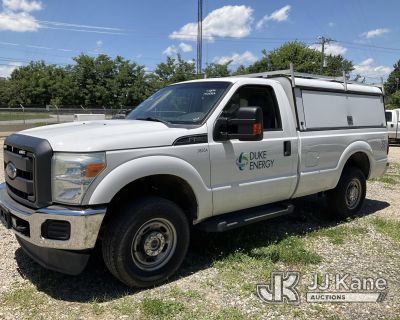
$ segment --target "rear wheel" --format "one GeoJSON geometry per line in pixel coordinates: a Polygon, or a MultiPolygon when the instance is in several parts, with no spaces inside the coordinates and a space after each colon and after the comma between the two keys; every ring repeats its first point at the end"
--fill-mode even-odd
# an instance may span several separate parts
{"type": "Polygon", "coordinates": [[[109,223],[103,239],[103,257],[106,265],[113,275],[130,287],[148,287],[162,283],[175,273],[182,263],[187,251],[189,242],[189,225],[188,220],[184,213],[175,203],[160,197],[146,197],[122,208],[118,215],[109,223]]]}
{"type": "Polygon", "coordinates": [[[358,213],[363,205],[366,194],[366,179],[362,171],[356,167],[348,166],[344,170],[336,188],[328,192],[327,195],[328,204],[330,212],[336,216],[343,218],[352,216],[358,213]]]}

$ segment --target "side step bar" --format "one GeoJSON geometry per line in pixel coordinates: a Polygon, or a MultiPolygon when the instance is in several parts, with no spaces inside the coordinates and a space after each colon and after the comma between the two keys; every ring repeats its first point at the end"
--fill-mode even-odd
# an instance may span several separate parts
{"type": "Polygon", "coordinates": [[[285,203],[278,204],[266,205],[243,210],[233,212],[212,217],[196,225],[196,227],[203,231],[212,232],[223,232],[254,223],[265,220],[292,213],[294,210],[294,205],[285,203]]]}

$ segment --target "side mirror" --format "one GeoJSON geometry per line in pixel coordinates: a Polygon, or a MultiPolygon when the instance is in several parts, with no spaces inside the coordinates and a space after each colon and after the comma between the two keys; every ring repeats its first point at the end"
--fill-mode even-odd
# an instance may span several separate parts
{"type": "Polygon", "coordinates": [[[238,139],[241,141],[259,141],[263,139],[263,113],[261,107],[240,107],[232,118],[221,117],[217,121],[214,128],[214,141],[226,141],[232,139],[238,139]]]}

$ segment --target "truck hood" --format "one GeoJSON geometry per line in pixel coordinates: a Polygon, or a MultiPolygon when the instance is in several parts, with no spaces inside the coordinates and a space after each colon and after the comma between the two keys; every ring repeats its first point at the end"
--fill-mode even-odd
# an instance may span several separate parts
{"type": "Polygon", "coordinates": [[[193,129],[170,127],[162,123],[158,122],[134,120],[104,120],[100,121],[95,121],[75,122],[53,125],[25,130],[19,133],[20,134],[32,136],[45,139],[49,142],[54,151],[75,152],[84,152],[105,151],[121,149],[128,149],[172,145],[175,140],[183,136],[202,133],[206,133],[204,129],[198,128],[193,129]]]}

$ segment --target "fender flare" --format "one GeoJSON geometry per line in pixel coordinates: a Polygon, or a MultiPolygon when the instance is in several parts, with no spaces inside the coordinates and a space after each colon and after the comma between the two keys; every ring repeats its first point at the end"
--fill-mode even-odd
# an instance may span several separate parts
{"type": "Polygon", "coordinates": [[[171,175],[176,176],[186,181],[193,191],[198,205],[197,218],[201,219],[212,214],[212,192],[205,184],[202,178],[196,169],[189,163],[179,158],[171,156],[157,156],[147,156],[131,160],[122,164],[115,168],[104,177],[96,187],[93,192],[89,197],[88,204],[91,205],[110,203],[116,194],[127,185],[141,178],[156,175],[171,175]]]}
{"type": "Polygon", "coordinates": [[[367,142],[363,141],[356,141],[349,145],[343,152],[338,162],[338,165],[336,169],[340,174],[338,174],[334,182],[334,188],[337,185],[342,174],[344,168],[348,160],[355,154],[361,152],[359,153],[364,153],[368,158],[370,166],[369,171],[370,169],[369,175],[365,178],[369,179],[368,178],[373,168],[372,167],[374,162],[373,151],[371,147],[367,142]]]}

